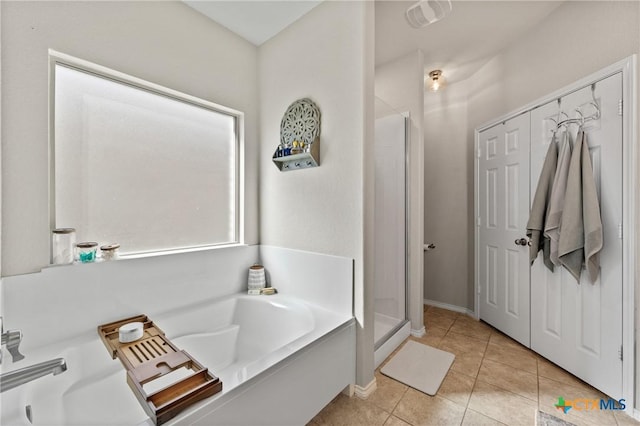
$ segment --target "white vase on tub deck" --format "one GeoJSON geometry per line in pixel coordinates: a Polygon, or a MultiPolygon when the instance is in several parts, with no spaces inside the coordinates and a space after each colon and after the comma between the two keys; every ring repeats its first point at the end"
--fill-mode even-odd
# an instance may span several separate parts
{"type": "Polygon", "coordinates": [[[255,264],[249,268],[248,283],[248,294],[253,295],[261,295],[261,289],[265,288],[266,284],[266,279],[264,267],[261,265],[255,264]]]}

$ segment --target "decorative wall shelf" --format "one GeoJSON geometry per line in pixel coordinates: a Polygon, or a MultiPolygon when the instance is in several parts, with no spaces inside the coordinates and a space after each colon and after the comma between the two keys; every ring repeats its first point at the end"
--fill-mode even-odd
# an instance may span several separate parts
{"type": "Polygon", "coordinates": [[[271,159],[280,171],[286,171],[316,167],[320,165],[320,110],[314,102],[306,97],[295,101],[290,105],[282,118],[280,132],[280,143],[271,159]]]}
{"type": "Polygon", "coordinates": [[[287,171],[315,167],[319,167],[320,151],[319,137],[312,143],[310,152],[305,152],[278,157],[278,148],[274,153],[272,159],[280,171],[287,171]]]}

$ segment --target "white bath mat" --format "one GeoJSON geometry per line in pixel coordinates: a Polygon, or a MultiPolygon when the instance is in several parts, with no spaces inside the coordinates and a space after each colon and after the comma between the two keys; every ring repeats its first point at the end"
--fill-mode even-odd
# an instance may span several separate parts
{"type": "Polygon", "coordinates": [[[381,373],[429,395],[435,395],[446,375],[455,358],[454,354],[447,352],[410,340],[393,356],[393,358],[381,369],[381,373]]]}

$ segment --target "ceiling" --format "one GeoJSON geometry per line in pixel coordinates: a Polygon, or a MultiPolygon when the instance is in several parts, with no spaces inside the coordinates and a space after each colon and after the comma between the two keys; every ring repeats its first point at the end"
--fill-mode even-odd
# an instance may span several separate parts
{"type": "Polygon", "coordinates": [[[321,1],[306,0],[302,1],[242,1],[238,0],[232,1],[202,0],[182,0],[189,6],[242,37],[257,46],[265,42],[318,5],[321,1]]]}
{"type": "Polygon", "coordinates": [[[376,65],[380,65],[406,55],[418,49],[424,51],[425,63],[425,70],[442,69],[444,78],[450,83],[468,78],[493,56],[533,28],[563,2],[561,1],[478,1],[464,1],[452,0],[452,13],[439,21],[419,29],[408,26],[405,16],[405,10],[417,1],[376,1],[376,38],[375,43],[376,65]]]}
{"type": "MultiPolygon", "coordinates": [[[[541,1],[515,0],[486,1],[482,0],[452,0],[452,13],[439,21],[419,29],[412,28],[406,20],[405,11],[417,1],[391,0],[376,0],[376,39],[375,43],[376,65],[381,65],[420,49],[425,53],[425,70],[442,69],[445,78],[450,83],[464,80],[473,74],[493,56],[533,28],[561,4],[562,0],[541,1]]],[[[240,0],[221,1],[215,0],[183,0],[186,4],[254,44],[258,46],[278,33],[322,2],[313,0],[248,1],[240,0]]]]}

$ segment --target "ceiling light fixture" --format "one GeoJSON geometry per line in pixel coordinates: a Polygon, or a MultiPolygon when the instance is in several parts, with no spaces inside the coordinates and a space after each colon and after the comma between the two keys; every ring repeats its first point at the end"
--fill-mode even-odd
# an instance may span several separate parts
{"type": "Polygon", "coordinates": [[[418,2],[407,9],[406,13],[406,17],[410,25],[415,28],[420,28],[433,23],[441,19],[451,12],[452,8],[451,0],[424,0],[418,2]]]}
{"type": "Polygon", "coordinates": [[[442,76],[442,70],[434,70],[428,73],[428,79],[426,83],[427,88],[432,91],[437,91],[443,87],[445,82],[442,76]]]}

